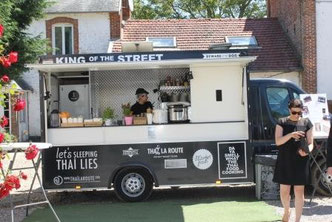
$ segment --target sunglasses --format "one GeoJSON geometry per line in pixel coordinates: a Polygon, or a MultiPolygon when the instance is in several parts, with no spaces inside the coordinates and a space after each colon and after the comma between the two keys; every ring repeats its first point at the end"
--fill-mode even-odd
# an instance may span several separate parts
{"type": "Polygon", "coordinates": [[[295,114],[299,115],[302,115],[302,111],[297,112],[295,111],[291,111],[292,116],[293,115],[297,115],[295,114]]]}

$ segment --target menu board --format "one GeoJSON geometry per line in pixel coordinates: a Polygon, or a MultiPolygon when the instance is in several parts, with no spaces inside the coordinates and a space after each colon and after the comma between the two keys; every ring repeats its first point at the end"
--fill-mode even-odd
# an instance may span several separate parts
{"type": "Polygon", "coordinates": [[[328,106],[327,102],[327,98],[326,94],[302,94],[301,93],[300,98],[303,103],[303,117],[305,118],[309,118],[311,121],[313,125],[313,134],[315,138],[323,137],[328,137],[330,128],[330,121],[327,117],[329,116],[328,106]]]}
{"type": "Polygon", "coordinates": [[[219,160],[218,164],[219,168],[219,179],[232,179],[247,178],[247,171],[246,146],[245,142],[222,142],[218,143],[218,152],[219,160]]]}

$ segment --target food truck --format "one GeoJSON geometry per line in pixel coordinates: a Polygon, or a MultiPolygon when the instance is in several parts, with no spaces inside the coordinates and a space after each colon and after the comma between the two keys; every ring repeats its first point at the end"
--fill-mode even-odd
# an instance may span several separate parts
{"type": "Polygon", "coordinates": [[[45,141],[53,144],[53,148],[43,152],[43,183],[46,189],[79,189],[114,188],[120,198],[127,201],[137,201],[146,199],[151,193],[153,186],[173,186],[224,183],[240,184],[253,182],[253,167],[251,161],[252,151],[249,141],[248,95],[248,64],[256,59],[248,55],[246,50],[215,50],[211,51],[179,51],[65,55],[41,57],[40,63],[31,66],[39,70],[42,89],[43,133],[45,141]],[[136,121],[145,117],[134,117],[134,124],[128,125],[123,120],[123,104],[134,104],[136,100],[135,92],[137,88],[143,88],[149,92],[149,100],[153,105],[153,122],[136,121]],[[114,112],[111,126],[106,126],[102,121],[103,112],[108,108],[114,112]]]}
{"type": "MultiPolygon", "coordinates": [[[[113,188],[120,199],[127,201],[139,201],[147,199],[151,194],[153,187],[166,186],[170,187],[188,185],[227,184],[245,184],[254,182],[253,146],[256,136],[251,131],[258,116],[249,109],[250,99],[254,95],[248,93],[249,73],[248,64],[256,59],[245,50],[228,50],[188,51],[166,51],[45,56],[40,58],[40,63],[30,66],[40,71],[42,127],[43,140],[54,145],[51,149],[43,151],[42,171],[44,188],[51,190],[94,189],[113,188]],[[142,88],[148,92],[149,100],[153,105],[153,111],[140,116],[134,116],[131,121],[124,121],[123,108],[136,102],[135,90],[142,88]],[[106,113],[111,113],[111,123],[107,124],[106,113]]],[[[290,84],[298,94],[301,90],[290,84]]]]}

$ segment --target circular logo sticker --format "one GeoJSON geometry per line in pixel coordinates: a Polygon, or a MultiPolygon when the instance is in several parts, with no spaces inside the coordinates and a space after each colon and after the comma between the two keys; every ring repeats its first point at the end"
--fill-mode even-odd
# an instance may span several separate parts
{"type": "Polygon", "coordinates": [[[204,170],[208,169],[212,164],[213,162],[213,157],[210,151],[206,149],[200,149],[196,151],[193,156],[193,162],[196,168],[197,167],[199,169],[204,170]]]}
{"type": "Polygon", "coordinates": [[[60,176],[56,176],[58,177],[54,177],[53,181],[55,185],[61,185],[63,182],[63,178],[60,176]]]}
{"type": "Polygon", "coordinates": [[[69,92],[68,97],[70,101],[74,102],[78,100],[79,98],[79,93],[75,90],[73,90],[69,92]]]}

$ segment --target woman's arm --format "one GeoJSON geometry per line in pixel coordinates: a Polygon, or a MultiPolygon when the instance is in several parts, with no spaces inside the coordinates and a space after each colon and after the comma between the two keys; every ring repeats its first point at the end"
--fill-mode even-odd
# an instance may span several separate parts
{"type": "Polygon", "coordinates": [[[275,131],[275,141],[277,146],[279,146],[285,143],[292,138],[297,139],[299,139],[304,136],[303,133],[304,132],[298,131],[287,134],[284,137],[283,134],[283,128],[279,125],[277,123],[275,131]]]}

